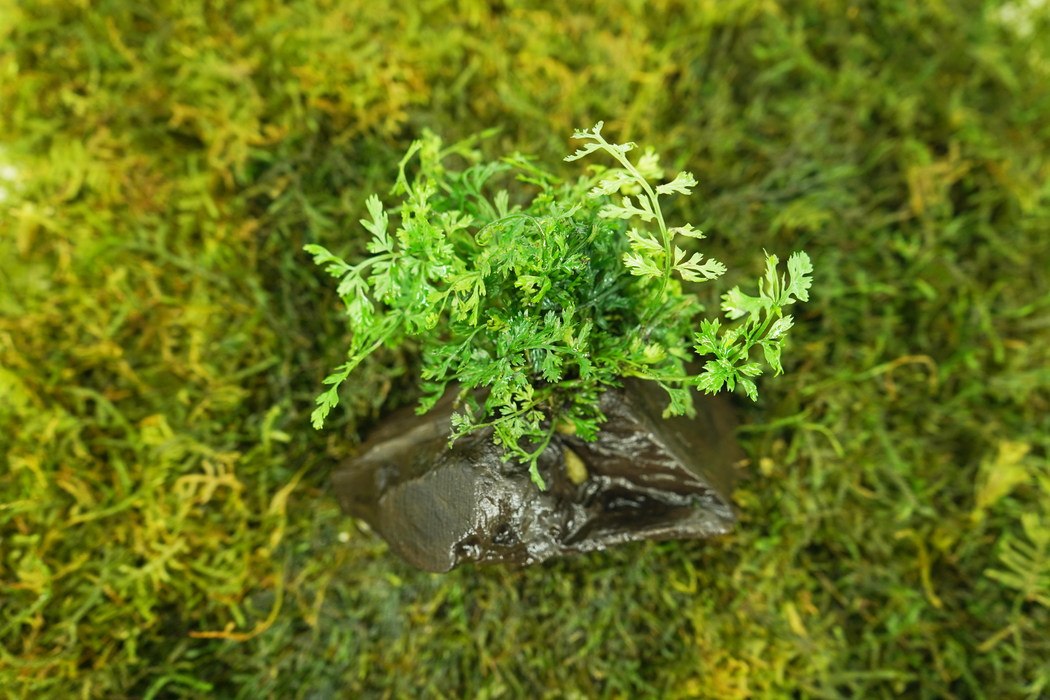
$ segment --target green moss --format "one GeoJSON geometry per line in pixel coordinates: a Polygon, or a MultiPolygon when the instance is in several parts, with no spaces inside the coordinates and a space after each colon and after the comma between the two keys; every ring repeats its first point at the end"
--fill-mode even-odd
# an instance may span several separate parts
{"type": "Polygon", "coordinates": [[[1050,464],[1050,25],[1037,12],[1019,25],[1019,6],[958,1],[641,3],[460,3],[256,2],[6,2],[0,6],[0,446],[0,692],[10,698],[233,697],[1040,697],[1049,682],[1050,464]],[[415,348],[384,352],[360,368],[321,435],[308,427],[315,386],[347,347],[341,308],[300,248],[315,241],[346,257],[362,255],[367,236],[357,224],[367,193],[389,189],[400,152],[427,126],[451,141],[499,125],[495,154],[520,150],[557,163],[574,127],[600,120],[621,140],[645,141],[700,183],[679,214],[709,234],[707,251],[746,281],[760,272],[753,251],[807,249],[821,273],[795,329],[784,378],[768,384],[758,405],[739,401],[750,464],[736,496],[743,522],[735,535],[716,541],[636,545],[516,572],[466,567],[442,578],[412,571],[337,511],[327,474],[386,410],[418,397],[415,348]]]}

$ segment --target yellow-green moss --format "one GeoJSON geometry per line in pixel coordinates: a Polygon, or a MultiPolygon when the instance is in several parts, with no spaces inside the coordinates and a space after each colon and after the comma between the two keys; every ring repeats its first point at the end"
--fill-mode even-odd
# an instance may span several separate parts
{"type": "Polygon", "coordinates": [[[1049,541],[1050,518],[1050,25],[1035,3],[801,0],[674,3],[291,2],[10,2],[0,2],[0,624],[0,695],[10,698],[647,697],[769,698],[1041,697],[1050,681],[1049,541]],[[751,464],[736,497],[743,518],[736,535],[716,541],[635,545],[517,572],[467,567],[440,578],[409,569],[337,511],[327,473],[384,411],[416,396],[413,349],[387,352],[359,370],[325,433],[311,431],[308,419],[316,384],[346,346],[340,309],[300,247],[313,241],[353,258],[367,239],[357,224],[365,194],[389,188],[400,152],[426,126],[452,140],[499,125],[494,154],[520,150],[556,163],[574,128],[600,120],[620,139],[650,143],[701,182],[684,216],[709,234],[710,253],[749,280],[754,248],[807,249],[819,271],[808,315],[797,320],[788,377],[770,385],[757,407],[739,402],[751,464]]]}

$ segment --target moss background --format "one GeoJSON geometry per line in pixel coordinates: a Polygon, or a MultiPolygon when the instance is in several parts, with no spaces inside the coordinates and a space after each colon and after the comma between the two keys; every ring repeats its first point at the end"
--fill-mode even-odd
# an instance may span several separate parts
{"type": "Polygon", "coordinates": [[[594,2],[274,0],[0,0],[0,696],[8,698],[1042,698],[1050,693],[1050,3],[1037,0],[731,0],[594,2]],[[761,272],[763,247],[782,255],[804,247],[815,260],[815,284],[785,353],[787,376],[763,381],[758,405],[736,396],[749,464],[734,498],[744,514],[735,535],[714,541],[639,544],[514,572],[468,566],[444,576],[421,574],[390,555],[382,541],[338,513],[328,474],[384,413],[416,396],[414,348],[386,351],[357,372],[327,430],[317,434],[307,422],[320,381],[347,347],[346,325],[332,287],[300,248],[313,240],[349,257],[364,251],[365,234],[357,223],[369,192],[388,192],[403,148],[427,126],[451,141],[495,125],[503,130],[485,145],[491,156],[522,150],[571,175],[569,135],[600,120],[610,136],[657,147],[667,167],[691,169],[701,185],[673,214],[707,231],[709,248],[733,273],[704,291],[713,311],[718,293],[761,272]]]}

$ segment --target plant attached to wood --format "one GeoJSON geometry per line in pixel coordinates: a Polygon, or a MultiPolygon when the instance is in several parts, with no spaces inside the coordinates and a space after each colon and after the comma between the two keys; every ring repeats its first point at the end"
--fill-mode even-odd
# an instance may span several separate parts
{"type": "Polygon", "coordinates": [[[460,411],[454,415],[452,439],[490,425],[508,457],[528,462],[534,482],[545,488],[535,464],[556,430],[567,430],[593,440],[604,418],[598,410],[598,395],[627,375],[657,382],[671,396],[665,415],[692,414],[691,385],[710,393],[739,386],[757,400],[756,378],[763,370],[750,353],[758,345],[776,374],[781,374],[781,344],[793,321],[783,308],[808,298],[812,267],[805,252],[794,253],[787,261],[787,275],[778,274],[778,257],[767,254],[767,271],[754,297],[735,288],[723,296],[723,311],[742,323],[724,329],[719,321],[702,321],[697,332],[692,321],[704,309],[694,294],[682,291],[682,282],[702,283],[723,275],[725,265],[679,247],[683,239],[704,239],[690,224],[668,228],[661,206],[661,196],[690,193],[696,182],[688,171],[663,184],[657,155],[649,150],[632,163],[627,154],[637,146],[606,142],[600,121],[593,129],[573,134],[586,145],[565,160],[572,161],[602,150],[615,160],[615,167],[591,166],[596,175],[564,183],[520,155],[484,163],[467,142],[447,148],[432,133],[413,143],[401,162],[393,194],[403,197],[393,235],[388,214],[376,194],[366,200],[370,219],[360,222],[372,235],[368,258],[351,265],[317,244],[304,247],[336,279],[354,333],[346,362],[324,381],[330,388],[320,395],[311,421],[318,430],[338,400],[338,387],[362,360],[382,345],[395,345],[410,336],[422,341],[423,353],[421,414],[433,406],[450,382],[459,382],[460,411]],[[496,175],[517,169],[519,181],[539,189],[531,201],[512,204],[510,191],[485,187],[496,175]],[[714,356],[696,376],[685,370],[694,353],[714,356]],[[445,164],[455,154],[473,164],[455,171],[445,164]],[[418,154],[421,166],[410,179],[405,166],[418,154]],[[489,390],[480,400],[475,389],[489,390]]]}

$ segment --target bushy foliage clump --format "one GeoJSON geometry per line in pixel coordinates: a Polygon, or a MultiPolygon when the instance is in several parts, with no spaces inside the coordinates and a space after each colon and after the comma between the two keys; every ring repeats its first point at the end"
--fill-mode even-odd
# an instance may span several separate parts
{"type": "Polygon", "coordinates": [[[746,323],[719,335],[720,323],[707,321],[694,333],[691,319],[704,309],[694,294],[682,292],[681,282],[704,282],[724,275],[725,266],[694,251],[690,257],[677,243],[705,238],[689,224],[668,228],[659,197],[690,192],[696,181],[685,170],[663,185],[649,181],[663,178],[658,156],[650,149],[634,164],[627,155],[636,145],[608,143],[598,125],[574,135],[588,144],[564,160],[573,161],[599,150],[612,155],[617,166],[573,182],[562,182],[521,156],[450,171],[443,162],[454,153],[479,161],[481,155],[462,144],[445,149],[435,134],[413,143],[403,160],[393,193],[405,198],[396,210],[402,222],[391,237],[388,216],[378,196],[368,198],[369,257],[353,266],[315,243],[304,247],[335,278],[354,332],[347,362],[325,380],[331,387],[318,398],[312,424],[319,429],[338,400],[338,387],[365,358],[384,345],[396,345],[411,336],[424,342],[422,414],[438,401],[451,381],[459,383],[458,398],[467,408],[453,415],[451,442],[470,431],[492,426],[496,443],[509,455],[527,461],[535,484],[545,487],[536,462],[558,428],[593,441],[604,418],[599,408],[599,393],[627,375],[655,381],[671,396],[664,416],[694,414],[690,385],[712,393],[739,385],[757,401],[756,377],[762,369],[748,357],[752,346],[760,346],[774,371],[781,373],[781,345],[793,319],[782,308],[808,298],[812,265],[804,252],[788,259],[788,276],[777,276],[777,257],[767,257],[767,274],[756,298],[735,288],[725,295],[723,307],[732,320],[747,315],[746,323]],[[510,203],[509,190],[485,191],[491,177],[513,168],[526,171],[519,178],[541,189],[525,206],[510,203]],[[689,375],[690,343],[700,355],[715,354],[699,375],[689,375]],[[410,183],[404,167],[419,152],[421,168],[410,183]],[[481,406],[472,392],[480,388],[488,390],[481,406]],[[644,225],[655,220],[655,236],[644,225]]]}

